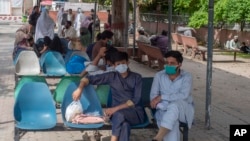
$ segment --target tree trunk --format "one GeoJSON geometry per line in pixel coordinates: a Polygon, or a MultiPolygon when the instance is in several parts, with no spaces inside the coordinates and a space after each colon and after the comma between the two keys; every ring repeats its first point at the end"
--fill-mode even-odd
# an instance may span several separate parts
{"type": "MultiPolygon", "coordinates": [[[[141,26],[140,17],[140,7],[137,2],[136,9],[136,26],[139,27],[141,26]]],[[[134,10],[135,7],[134,4],[134,0],[131,0],[131,2],[134,10]]]]}
{"type": "Polygon", "coordinates": [[[114,46],[119,47],[124,47],[122,46],[127,45],[125,40],[126,40],[125,36],[127,35],[128,29],[127,31],[128,27],[126,12],[127,14],[127,9],[128,3],[127,5],[127,0],[112,0],[112,30],[114,33],[114,39],[113,37],[114,46]]]}

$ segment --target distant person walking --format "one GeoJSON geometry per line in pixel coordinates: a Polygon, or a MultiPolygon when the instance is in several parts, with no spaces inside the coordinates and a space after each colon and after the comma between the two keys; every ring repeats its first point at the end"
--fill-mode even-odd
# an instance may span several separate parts
{"type": "Polygon", "coordinates": [[[65,8],[61,7],[57,14],[57,18],[58,32],[58,36],[61,37],[62,37],[62,33],[61,35],[62,31],[62,26],[66,24],[67,16],[66,18],[66,13],[64,13],[64,9],[65,8]]]}
{"type": "Polygon", "coordinates": [[[80,8],[78,8],[76,17],[74,27],[77,33],[77,37],[81,36],[80,35],[80,32],[81,22],[84,21],[86,17],[83,13],[82,9],[80,8]]]}
{"type": "Polygon", "coordinates": [[[108,10],[107,9],[108,15],[108,20],[107,21],[110,27],[111,27],[112,23],[112,16],[110,12],[112,11],[108,10]]]}
{"type": "Polygon", "coordinates": [[[29,34],[32,34],[32,36],[35,32],[37,21],[40,15],[39,11],[39,7],[38,6],[34,6],[31,14],[29,17],[29,18],[28,22],[30,26],[29,29],[29,34]]]}

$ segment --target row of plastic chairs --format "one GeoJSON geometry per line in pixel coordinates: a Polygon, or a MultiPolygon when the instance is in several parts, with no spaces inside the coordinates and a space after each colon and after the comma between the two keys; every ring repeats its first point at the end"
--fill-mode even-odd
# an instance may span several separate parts
{"type": "Polygon", "coordinates": [[[80,74],[83,69],[84,71],[85,67],[84,62],[89,60],[89,59],[88,55],[84,52],[76,51],[72,51],[68,53],[70,57],[68,57],[68,60],[64,60],[63,56],[58,52],[53,51],[49,51],[43,54],[39,59],[34,51],[21,51],[20,53],[14,62],[15,68],[15,73],[18,75],[39,75],[42,69],[43,74],[50,76],[62,76],[68,74],[80,74]]]}
{"type": "MultiPolygon", "coordinates": [[[[27,76],[19,81],[17,88],[16,86],[15,95],[16,99],[14,109],[14,116],[16,123],[16,128],[22,129],[33,130],[37,130],[48,129],[53,128],[56,124],[56,110],[53,98],[49,88],[44,78],[43,77],[27,76]]],[[[58,101],[62,100],[61,110],[62,114],[62,118],[64,123],[67,127],[80,128],[98,128],[103,126],[103,123],[93,124],[74,124],[66,121],[65,116],[66,107],[73,101],[72,96],[72,92],[78,87],[78,83],[79,79],[75,77],[66,77],[59,82],[58,92],[54,93],[54,99],[58,101]],[[55,98],[58,94],[55,93],[61,93],[58,99],[55,98]]],[[[83,107],[84,112],[91,113],[97,113],[102,116],[103,115],[102,108],[100,100],[100,96],[98,96],[95,89],[92,85],[88,85],[83,92],[80,100],[83,107]]],[[[149,102],[149,91],[151,87],[152,82],[153,78],[143,78],[143,84],[142,95],[143,93],[142,102],[145,108],[149,102]]],[[[131,128],[139,128],[147,126],[149,123],[149,119],[145,117],[144,123],[136,125],[131,128]]],[[[109,107],[112,103],[111,98],[111,94],[109,90],[106,100],[107,100],[105,104],[109,107]]]]}
{"type": "MultiPolygon", "coordinates": [[[[27,82],[23,85],[18,94],[15,101],[14,110],[14,117],[16,122],[15,127],[19,129],[32,130],[40,130],[49,129],[55,127],[57,122],[56,110],[50,89],[46,83],[33,81],[34,82],[27,82]]],[[[84,90],[80,100],[83,107],[84,112],[91,113],[97,113],[101,116],[103,116],[102,108],[99,102],[93,86],[89,84],[84,90]]],[[[72,92],[77,88],[78,84],[73,82],[68,85],[68,86],[65,92],[61,108],[63,121],[65,126],[76,128],[97,128],[101,127],[104,123],[92,124],[73,124],[66,121],[65,116],[66,107],[73,101],[72,96],[72,92]]]]}

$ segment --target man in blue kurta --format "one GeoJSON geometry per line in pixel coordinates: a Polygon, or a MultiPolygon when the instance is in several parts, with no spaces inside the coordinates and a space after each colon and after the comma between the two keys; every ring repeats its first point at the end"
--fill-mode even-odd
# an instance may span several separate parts
{"type": "Polygon", "coordinates": [[[157,134],[152,141],[180,141],[180,137],[179,124],[180,121],[188,124],[188,127],[191,128],[192,123],[194,116],[194,112],[193,99],[191,94],[192,88],[192,78],[191,74],[181,69],[180,69],[183,61],[183,57],[179,51],[170,51],[165,54],[166,62],[165,69],[157,73],[154,78],[152,86],[150,95],[151,103],[150,103],[152,108],[156,108],[155,116],[159,130],[157,134]]]}
{"type": "Polygon", "coordinates": [[[116,71],[114,72],[110,72],[103,74],[89,76],[82,78],[80,84],[77,89],[73,93],[73,99],[78,101],[84,88],[87,84],[99,85],[101,84],[110,85],[112,96],[112,107],[105,110],[105,114],[111,117],[112,129],[112,134],[111,141],[129,141],[130,131],[130,126],[138,124],[143,123],[144,119],[144,111],[141,102],[141,94],[142,80],[141,75],[130,71],[128,68],[128,57],[127,53],[123,52],[118,52],[112,55],[111,62],[112,60],[116,71]]]}

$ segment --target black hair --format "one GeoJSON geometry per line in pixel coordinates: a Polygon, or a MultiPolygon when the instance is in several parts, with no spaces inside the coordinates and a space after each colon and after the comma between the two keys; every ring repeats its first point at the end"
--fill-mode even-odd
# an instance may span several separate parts
{"type": "Polygon", "coordinates": [[[162,30],[161,36],[162,35],[167,36],[167,31],[166,30],[162,30]]]}
{"type": "Polygon", "coordinates": [[[72,24],[72,22],[71,21],[67,21],[65,22],[71,26],[72,24]]]}
{"type": "Polygon", "coordinates": [[[113,36],[113,32],[109,31],[110,30],[106,30],[102,32],[101,35],[101,39],[104,40],[108,38],[109,39],[111,39],[113,36]]]}
{"type": "Polygon", "coordinates": [[[33,41],[35,39],[31,36],[28,36],[30,37],[26,40],[29,42],[33,41]]]}
{"type": "Polygon", "coordinates": [[[59,37],[57,36],[55,36],[51,42],[51,45],[50,43],[49,47],[52,51],[56,51],[61,53],[62,54],[66,53],[65,52],[65,50],[63,49],[61,41],[59,37]]]}
{"type": "Polygon", "coordinates": [[[33,11],[38,8],[39,8],[36,4],[33,8],[33,11]]]}
{"type": "Polygon", "coordinates": [[[110,46],[105,52],[105,57],[104,55],[105,60],[107,60],[113,62],[113,57],[116,52],[118,52],[118,49],[114,48],[116,47],[110,46]]]}
{"type": "Polygon", "coordinates": [[[145,35],[144,31],[142,30],[140,30],[138,31],[140,35],[145,35]]]}
{"type": "Polygon", "coordinates": [[[128,54],[125,52],[118,51],[113,54],[112,55],[110,62],[111,61],[114,65],[115,63],[115,62],[124,60],[128,61],[128,54]]]}
{"type": "Polygon", "coordinates": [[[178,63],[182,63],[183,62],[183,58],[182,54],[178,51],[168,51],[164,56],[165,58],[172,57],[176,59],[178,63]]]}
{"type": "Polygon", "coordinates": [[[44,45],[49,46],[51,42],[51,39],[47,36],[45,36],[44,39],[44,45]]]}
{"type": "Polygon", "coordinates": [[[101,40],[102,36],[101,37],[101,33],[98,33],[96,36],[97,41],[101,40]]]}

